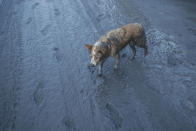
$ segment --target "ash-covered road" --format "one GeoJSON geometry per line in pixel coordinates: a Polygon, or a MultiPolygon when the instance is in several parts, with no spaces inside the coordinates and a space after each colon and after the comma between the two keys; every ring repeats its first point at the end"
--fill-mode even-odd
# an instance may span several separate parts
{"type": "Polygon", "coordinates": [[[0,131],[133,131],[137,130],[154,131],[160,130],[173,131],[196,131],[196,56],[195,52],[196,48],[196,27],[195,2],[191,0],[184,2],[180,0],[150,0],[147,2],[140,0],[107,0],[77,0],[73,1],[69,0],[0,0],[0,131]],[[89,55],[84,46],[87,43],[93,43],[102,35],[111,29],[119,27],[125,24],[134,22],[138,22],[144,25],[148,39],[149,55],[144,58],[142,49],[138,48],[136,59],[131,62],[129,58],[132,53],[128,47],[121,52],[120,68],[116,71],[112,70],[114,61],[111,57],[106,63],[103,68],[104,77],[98,77],[96,69],[89,69],[87,66],[90,60],[89,55]]]}

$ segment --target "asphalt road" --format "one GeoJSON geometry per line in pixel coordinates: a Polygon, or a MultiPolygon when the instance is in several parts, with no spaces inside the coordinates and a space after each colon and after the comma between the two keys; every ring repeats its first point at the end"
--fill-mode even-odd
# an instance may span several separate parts
{"type": "Polygon", "coordinates": [[[196,131],[196,52],[196,25],[195,2],[191,0],[186,1],[176,0],[150,0],[145,2],[144,0],[107,0],[77,0],[73,1],[69,0],[0,0],[0,131],[116,131],[133,131],[138,130],[153,131],[196,131]],[[132,54],[130,48],[125,48],[121,53],[120,68],[116,71],[113,70],[114,59],[108,59],[103,68],[103,77],[98,77],[96,68],[87,68],[90,61],[89,55],[83,44],[93,43],[102,35],[111,29],[119,27],[125,24],[136,22],[142,23],[145,27],[148,41],[149,53],[147,57],[143,58],[143,50],[139,48],[136,57],[135,61],[129,61],[132,54]]]}

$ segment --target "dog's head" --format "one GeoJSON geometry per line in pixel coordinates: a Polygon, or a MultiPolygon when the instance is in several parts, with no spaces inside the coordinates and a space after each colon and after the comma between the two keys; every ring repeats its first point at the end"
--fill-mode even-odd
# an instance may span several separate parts
{"type": "Polygon", "coordinates": [[[93,66],[94,66],[98,65],[103,59],[104,61],[104,57],[106,54],[106,50],[108,50],[101,45],[103,43],[99,42],[97,42],[93,45],[86,44],[85,46],[88,50],[90,54],[91,58],[91,62],[89,63],[93,66]]]}

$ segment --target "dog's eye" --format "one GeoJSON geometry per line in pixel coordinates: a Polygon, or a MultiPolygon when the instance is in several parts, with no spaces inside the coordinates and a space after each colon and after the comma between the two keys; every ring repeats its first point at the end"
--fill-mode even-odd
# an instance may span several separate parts
{"type": "Polygon", "coordinates": [[[96,61],[97,60],[100,59],[98,57],[94,57],[96,61]]]}

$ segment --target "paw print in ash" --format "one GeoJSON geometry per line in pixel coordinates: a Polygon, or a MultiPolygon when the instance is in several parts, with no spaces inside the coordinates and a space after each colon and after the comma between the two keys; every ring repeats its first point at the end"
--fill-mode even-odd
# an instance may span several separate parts
{"type": "Polygon", "coordinates": [[[45,94],[43,92],[44,86],[43,82],[39,82],[39,83],[35,90],[33,94],[33,99],[36,105],[39,105],[37,106],[41,105],[42,101],[43,103],[44,97],[43,95],[45,94]]]}

